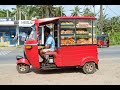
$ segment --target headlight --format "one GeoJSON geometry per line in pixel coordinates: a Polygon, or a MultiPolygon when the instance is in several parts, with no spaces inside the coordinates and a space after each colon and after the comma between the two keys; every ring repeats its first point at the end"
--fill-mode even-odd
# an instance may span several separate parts
{"type": "Polygon", "coordinates": [[[26,45],[25,48],[28,49],[32,49],[32,46],[28,45],[26,45]]]}

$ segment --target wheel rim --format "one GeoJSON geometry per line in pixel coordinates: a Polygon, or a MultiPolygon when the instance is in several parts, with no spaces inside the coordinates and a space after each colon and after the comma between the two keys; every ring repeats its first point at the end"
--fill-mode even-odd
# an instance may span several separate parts
{"type": "Polygon", "coordinates": [[[25,71],[27,69],[27,65],[21,64],[19,66],[19,70],[21,71],[25,71]]]}
{"type": "Polygon", "coordinates": [[[86,66],[86,71],[88,72],[92,72],[93,70],[93,65],[88,63],[86,66]]]}

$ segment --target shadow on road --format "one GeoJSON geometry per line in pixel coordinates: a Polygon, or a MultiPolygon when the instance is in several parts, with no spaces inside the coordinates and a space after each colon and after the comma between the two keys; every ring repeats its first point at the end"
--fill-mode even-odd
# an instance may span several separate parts
{"type": "Polygon", "coordinates": [[[56,74],[65,73],[69,73],[78,72],[83,73],[83,72],[82,68],[68,67],[70,68],[65,68],[53,69],[39,70],[38,70],[31,68],[30,72],[33,72],[37,74],[56,74]]]}

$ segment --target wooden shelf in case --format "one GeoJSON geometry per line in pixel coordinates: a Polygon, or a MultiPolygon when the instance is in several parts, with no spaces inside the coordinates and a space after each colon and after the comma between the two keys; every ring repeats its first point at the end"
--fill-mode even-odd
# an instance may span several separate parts
{"type": "Polygon", "coordinates": [[[61,34],[61,36],[74,36],[74,34],[61,34]]]}
{"type": "Polygon", "coordinates": [[[90,38],[90,36],[86,35],[82,34],[84,35],[76,35],[76,38],[90,38]]]}

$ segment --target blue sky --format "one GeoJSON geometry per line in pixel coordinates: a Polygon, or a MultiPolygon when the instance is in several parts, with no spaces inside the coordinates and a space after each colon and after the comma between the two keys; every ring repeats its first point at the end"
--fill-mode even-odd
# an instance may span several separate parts
{"type": "MultiPolygon", "coordinates": [[[[106,15],[107,13],[107,17],[118,16],[120,16],[120,12],[119,14],[120,10],[120,5],[103,5],[104,10],[103,13],[104,11],[106,15]]],[[[77,5],[62,5],[64,8],[65,14],[68,16],[70,16],[71,11],[69,10],[73,10],[71,9],[75,8],[73,7],[77,5]]],[[[15,5],[0,5],[0,9],[9,9],[14,8],[17,6],[15,5]]],[[[100,5],[96,5],[95,8],[96,6],[95,11],[97,14],[98,12],[98,16],[99,15],[98,11],[99,12],[100,5]]],[[[81,9],[81,11],[83,11],[84,5],[79,5],[79,6],[81,9]]],[[[88,5],[89,9],[90,7],[93,12],[93,9],[91,5],[88,5]]]]}

